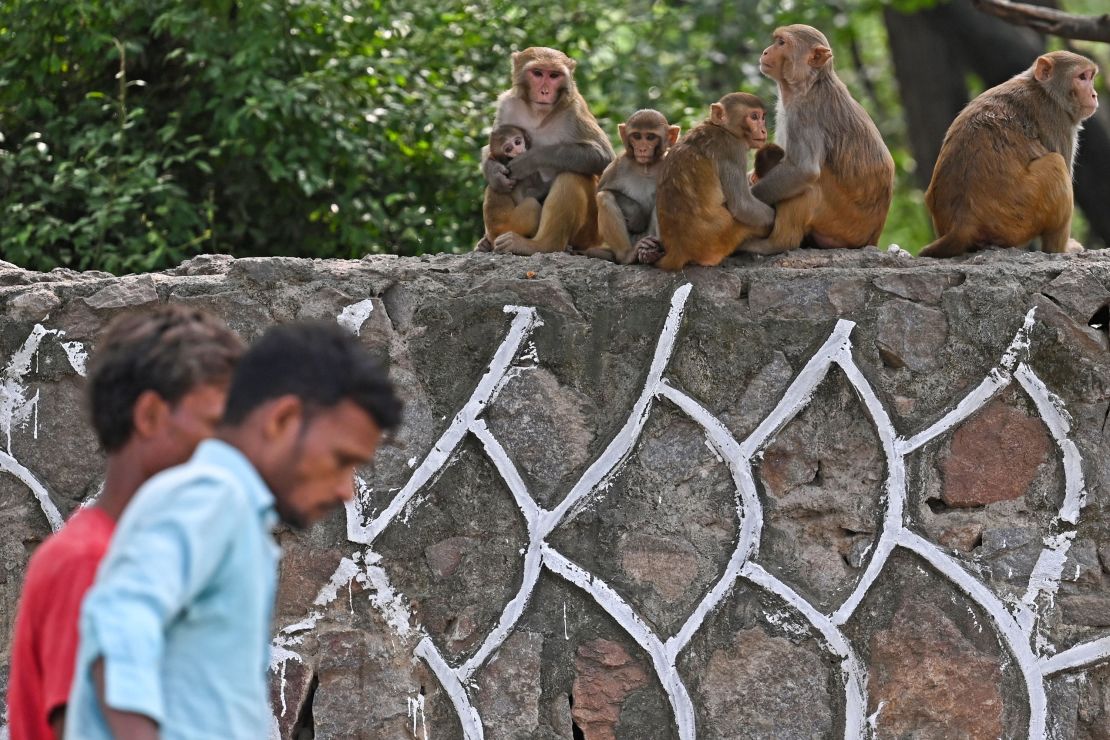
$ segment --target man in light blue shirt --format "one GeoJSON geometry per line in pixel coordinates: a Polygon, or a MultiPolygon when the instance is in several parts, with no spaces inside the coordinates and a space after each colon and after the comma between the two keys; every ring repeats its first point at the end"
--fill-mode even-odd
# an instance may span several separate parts
{"type": "Polygon", "coordinates": [[[279,551],[269,531],[278,519],[304,527],[353,495],[353,470],[371,459],[384,430],[399,423],[400,404],[382,370],[353,336],[331,323],[276,326],[254,344],[237,366],[217,438],[203,443],[189,462],[152,478],[136,496],[121,521],[82,610],[77,670],[69,702],[66,739],[129,738],[258,740],[270,734],[266,674],[269,661],[269,633],[279,551]]]}

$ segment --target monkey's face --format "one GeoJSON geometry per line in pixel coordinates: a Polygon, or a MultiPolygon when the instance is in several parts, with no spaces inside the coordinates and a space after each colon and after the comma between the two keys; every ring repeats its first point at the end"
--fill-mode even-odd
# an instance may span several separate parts
{"type": "Polygon", "coordinates": [[[556,104],[567,82],[567,71],[560,67],[548,67],[536,65],[526,68],[523,73],[527,82],[530,102],[534,105],[547,106],[552,106],[556,104]]]}
{"type": "Polygon", "coordinates": [[[780,83],[784,77],[783,71],[790,55],[793,43],[793,39],[786,32],[776,31],[773,37],[772,44],[763,51],[760,58],[760,70],[762,74],[780,83]]]}
{"type": "Polygon", "coordinates": [[[625,142],[626,151],[630,153],[639,164],[651,164],[661,157],[665,148],[664,139],[660,133],[653,130],[637,130],[630,131],[625,142]]]}
{"type": "Polygon", "coordinates": [[[744,137],[750,149],[760,149],[767,141],[766,115],[764,109],[746,109],[735,114],[743,113],[741,124],[744,137]]]}
{"type": "Polygon", "coordinates": [[[1098,97],[1094,82],[1098,70],[1097,66],[1092,66],[1075,70],[1072,82],[1072,93],[1076,100],[1080,115],[1080,120],[1084,120],[1094,115],[1098,107],[1098,97]]]}
{"type": "Polygon", "coordinates": [[[527,148],[523,135],[517,135],[507,139],[503,144],[501,150],[501,156],[507,159],[511,159],[516,157],[525,152],[527,148]]]}

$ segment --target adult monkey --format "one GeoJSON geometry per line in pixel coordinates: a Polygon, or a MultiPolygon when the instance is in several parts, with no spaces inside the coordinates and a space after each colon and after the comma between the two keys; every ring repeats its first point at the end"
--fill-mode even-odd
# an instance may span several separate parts
{"type": "Polygon", "coordinates": [[[691,130],[664,158],[657,186],[657,205],[659,237],[646,236],[636,245],[638,262],[671,271],[680,269],[689,263],[711,266],[718,264],[735,251],[738,245],[748,239],[768,235],[775,217],[774,210],[751,195],[747,171],[748,152],[765,144],[767,135],[764,103],[754,95],[737,92],[726,95],[711,105],[709,118],[691,130]]]}
{"type": "Polygon", "coordinates": [[[520,127],[531,135],[532,147],[507,165],[500,164],[483,151],[483,173],[490,187],[499,192],[510,192],[516,182],[538,172],[549,186],[537,223],[523,234],[511,231],[491,235],[494,251],[524,255],[565,250],[568,245],[581,249],[597,246],[599,239],[597,226],[596,179],[614,157],[612,146],[577,89],[573,76],[576,62],[560,51],[544,47],[531,47],[512,55],[514,86],[499,97],[494,127],[508,124],[520,127]]]}
{"type": "Polygon", "coordinates": [[[606,168],[599,181],[597,199],[599,232],[605,246],[588,249],[586,253],[590,256],[606,259],[622,264],[630,264],[636,261],[636,244],[642,236],[659,236],[658,221],[655,207],[657,179],[667,150],[677,142],[680,132],[680,126],[670,124],[663,114],[653,109],[643,109],[633,113],[625,123],[618,124],[618,133],[624,146],[624,153],[606,168]]]}
{"type": "Polygon", "coordinates": [[[1099,104],[1093,82],[1098,67],[1087,58],[1064,50],[1041,55],[1028,70],[981,94],[960,113],[946,134],[925,199],[939,238],[921,251],[921,256],[944,257],[958,255],[984,245],[1020,246],[1040,236],[1044,252],[1080,251],[1082,247],[1069,238],[1073,210],[1072,169],[1081,123],[1095,113],[1099,104]]]}
{"type": "Polygon", "coordinates": [[[835,73],[832,62],[833,55],[826,37],[817,29],[804,25],[790,25],[775,30],[772,44],[761,54],[760,70],[778,83],[776,141],[785,149],[787,157],[753,187],[754,196],[776,208],[775,226],[767,239],[749,240],[740,250],[770,255],[798,247],[805,240],[821,248],[856,248],[878,243],[893,195],[894,162],[875,125],[835,73]]]}

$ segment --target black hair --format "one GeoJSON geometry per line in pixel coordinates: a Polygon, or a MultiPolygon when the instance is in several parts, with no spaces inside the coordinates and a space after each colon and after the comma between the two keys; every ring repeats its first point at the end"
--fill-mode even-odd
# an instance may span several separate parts
{"type": "Polygon", "coordinates": [[[110,453],[123,447],[133,434],[133,408],[138,397],[145,391],[153,391],[171,405],[201,384],[227,382],[245,348],[243,340],[220,319],[201,309],[167,304],[152,309],[130,312],[117,316],[104,331],[90,361],[86,393],[92,425],[103,448],[110,453]]]}
{"type": "Polygon", "coordinates": [[[369,414],[381,429],[392,429],[400,423],[402,404],[382,367],[352,334],[333,322],[319,321],[291,323],[272,327],[253,343],[238,365],[231,384],[223,420],[225,424],[236,425],[242,422],[257,408],[268,401],[286,395],[297,396],[311,413],[314,408],[331,408],[345,400],[350,400],[369,414]]]}

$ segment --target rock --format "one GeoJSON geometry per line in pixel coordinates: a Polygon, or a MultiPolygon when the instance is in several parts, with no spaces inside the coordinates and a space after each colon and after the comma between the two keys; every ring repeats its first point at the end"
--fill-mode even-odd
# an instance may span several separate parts
{"type": "Polygon", "coordinates": [[[698,557],[692,545],[682,540],[635,533],[627,536],[619,546],[623,568],[635,581],[649,585],[666,601],[672,603],[681,598],[698,573],[698,557]]]}
{"type": "Polygon", "coordinates": [[[1047,462],[1050,442],[1043,422],[1030,417],[996,399],[958,428],[953,436],[949,453],[943,464],[944,484],[942,499],[947,506],[958,507],[980,506],[1021,497],[1028,490],[1041,464],[1047,462]]]}
{"type": "Polygon", "coordinates": [[[844,727],[834,727],[833,697],[829,693],[829,666],[821,656],[782,637],[771,637],[758,628],[740,630],[735,636],[732,643],[715,649],[710,658],[699,689],[705,708],[706,722],[698,737],[717,738],[744,737],[789,740],[840,736],[844,727]]]}
{"type": "Polygon", "coordinates": [[[12,319],[26,321],[43,321],[51,311],[62,303],[52,290],[42,289],[20,294],[11,299],[7,306],[6,311],[12,319]]]}
{"type": "Polygon", "coordinates": [[[99,310],[106,310],[139,307],[159,300],[159,296],[153,280],[148,274],[142,276],[122,278],[117,282],[111,283],[84,300],[88,307],[99,310]]]}
{"type": "Polygon", "coordinates": [[[911,737],[926,740],[942,740],[955,737],[994,738],[1003,737],[1003,701],[1001,693],[1002,670],[998,658],[982,653],[964,636],[946,614],[930,603],[906,600],[901,605],[888,628],[874,634],[870,643],[871,667],[868,679],[869,713],[877,713],[877,726],[880,737],[911,737]]]}
{"type": "Polygon", "coordinates": [[[425,549],[425,556],[429,566],[434,574],[440,578],[452,575],[457,569],[466,553],[479,542],[472,538],[462,536],[449,538],[430,546],[425,549]]]}
{"type": "Polygon", "coordinates": [[[938,310],[902,300],[891,300],[879,315],[877,344],[880,356],[885,364],[894,368],[907,368],[914,372],[921,372],[933,368],[937,363],[940,349],[944,347],[948,333],[948,324],[944,313],[938,310]]]}
{"type": "Polygon", "coordinates": [[[623,702],[629,694],[646,685],[648,681],[648,673],[640,662],[633,659],[619,643],[603,639],[598,639],[582,645],[578,648],[575,664],[575,677],[572,691],[574,699],[571,715],[585,740],[616,740],[623,702]]]}
{"type": "Polygon", "coordinates": [[[489,740],[515,740],[520,737],[530,737],[540,728],[541,665],[543,636],[533,632],[521,631],[510,636],[484,669],[478,675],[478,705],[489,740]]]}

